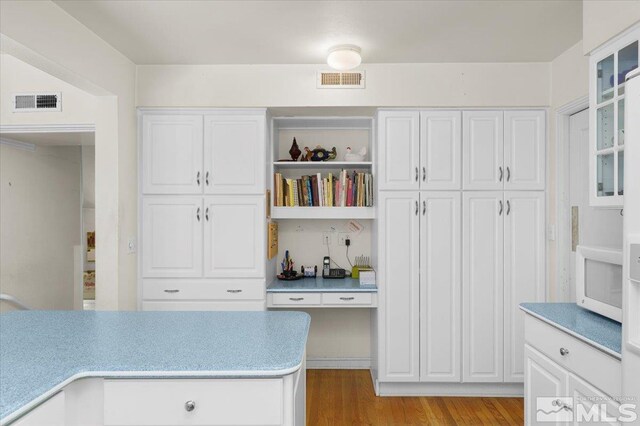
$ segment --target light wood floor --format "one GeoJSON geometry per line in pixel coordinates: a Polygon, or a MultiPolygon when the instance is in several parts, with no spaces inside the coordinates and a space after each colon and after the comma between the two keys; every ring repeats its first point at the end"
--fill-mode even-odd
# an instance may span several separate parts
{"type": "Polygon", "coordinates": [[[307,370],[307,426],[324,425],[486,425],[523,425],[523,398],[507,398],[431,397],[375,397],[369,370],[307,370]]]}

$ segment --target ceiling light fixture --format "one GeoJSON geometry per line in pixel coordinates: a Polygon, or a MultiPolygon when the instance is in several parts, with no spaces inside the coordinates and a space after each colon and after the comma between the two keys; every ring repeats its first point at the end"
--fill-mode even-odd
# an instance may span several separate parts
{"type": "Polygon", "coordinates": [[[361,51],[360,47],[353,45],[337,45],[328,50],[327,64],[332,68],[340,71],[344,71],[352,69],[360,65],[361,63],[361,51]]]}

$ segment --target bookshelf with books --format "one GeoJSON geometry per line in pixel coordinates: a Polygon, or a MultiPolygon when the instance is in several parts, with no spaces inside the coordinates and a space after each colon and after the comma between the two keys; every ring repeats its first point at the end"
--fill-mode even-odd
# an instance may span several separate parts
{"type": "Polygon", "coordinates": [[[375,174],[373,142],[373,119],[369,117],[275,117],[272,122],[272,136],[271,217],[275,219],[375,219],[375,174]],[[303,161],[306,149],[313,150],[319,146],[333,153],[332,159],[327,161],[303,161]],[[297,161],[293,161],[289,152],[294,137],[301,153],[297,161]],[[365,154],[353,161],[348,155],[349,149],[354,153],[365,154]]]}

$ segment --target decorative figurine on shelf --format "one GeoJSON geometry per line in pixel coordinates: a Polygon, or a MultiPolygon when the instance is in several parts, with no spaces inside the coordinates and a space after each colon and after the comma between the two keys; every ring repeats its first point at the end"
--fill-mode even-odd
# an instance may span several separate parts
{"type": "Polygon", "coordinates": [[[292,145],[289,151],[289,155],[290,154],[293,161],[297,161],[301,154],[301,152],[299,148],[295,137],[294,136],[292,145]]]}
{"type": "Polygon", "coordinates": [[[330,152],[319,145],[312,151],[312,156],[310,160],[311,161],[319,162],[322,161],[326,161],[331,158],[330,157],[330,152]]]}
{"type": "Polygon", "coordinates": [[[313,157],[313,152],[308,148],[310,147],[305,147],[304,150],[304,154],[302,157],[301,161],[311,161],[312,155],[313,157]]]}
{"type": "Polygon", "coordinates": [[[335,145],[330,152],[328,154],[328,160],[335,160],[337,156],[337,153],[335,145]]]}
{"type": "Polygon", "coordinates": [[[367,153],[367,149],[366,147],[362,147],[358,153],[353,153],[351,148],[347,146],[346,152],[344,156],[344,161],[349,162],[360,162],[364,161],[364,159],[367,153]]]}
{"type": "Polygon", "coordinates": [[[288,250],[285,251],[285,256],[282,262],[281,261],[282,273],[279,275],[277,275],[277,278],[283,280],[294,280],[302,278],[304,274],[298,274],[294,267],[295,263],[290,256],[288,250]]]}

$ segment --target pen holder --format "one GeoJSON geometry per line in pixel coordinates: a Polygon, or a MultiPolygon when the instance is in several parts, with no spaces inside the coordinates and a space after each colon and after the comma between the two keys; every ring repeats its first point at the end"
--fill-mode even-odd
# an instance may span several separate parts
{"type": "Polygon", "coordinates": [[[360,268],[357,266],[353,266],[352,269],[351,277],[355,279],[358,279],[359,277],[359,272],[360,268]]]}

